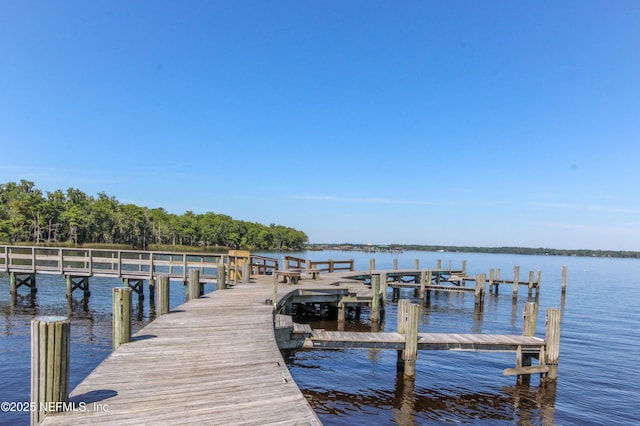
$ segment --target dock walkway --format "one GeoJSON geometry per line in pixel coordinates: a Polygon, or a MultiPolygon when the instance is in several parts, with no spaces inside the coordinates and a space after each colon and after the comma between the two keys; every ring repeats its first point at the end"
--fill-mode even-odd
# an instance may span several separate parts
{"type": "MultiPolygon", "coordinates": [[[[80,410],[46,415],[42,425],[118,424],[138,424],[171,425],[177,424],[254,425],[274,424],[291,425],[317,425],[321,423],[293,380],[282,358],[274,337],[273,318],[273,306],[265,303],[265,299],[273,294],[272,278],[211,293],[182,305],[168,314],[159,317],[134,336],[132,342],[122,345],[97,367],[70,395],[70,402],[86,403],[86,412],[80,410]]],[[[291,290],[281,286],[283,292],[291,290]]]]}

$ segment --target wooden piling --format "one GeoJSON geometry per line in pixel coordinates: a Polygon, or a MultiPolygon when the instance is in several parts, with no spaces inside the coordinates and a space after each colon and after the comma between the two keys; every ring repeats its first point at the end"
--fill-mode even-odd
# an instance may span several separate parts
{"type": "Polygon", "coordinates": [[[187,296],[188,300],[197,299],[200,297],[201,293],[200,277],[199,270],[195,269],[191,269],[189,272],[188,289],[187,296]]]}
{"type": "Polygon", "coordinates": [[[12,295],[16,295],[17,293],[17,288],[15,272],[10,272],[10,294],[12,295]]]}
{"type": "Polygon", "coordinates": [[[398,309],[397,320],[397,332],[404,335],[406,333],[407,323],[407,317],[408,307],[410,303],[410,299],[399,299],[397,309],[398,309]]]}
{"type": "Polygon", "coordinates": [[[419,259],[415,259],[414,262],[414,269],[419,270],[419,259]]]}
{"type": "Polygon", "coordinates": [[[158,316],[164,315],[169,313],[170,309],[170,281],[168,275],[161,275],[157,277],[157,302],[158,316]]]}
{"type": "Polygon", "coordinates": [[[371,258],[369,262],[369,270],[370,272],[374,270],[375,270],[376,263],[374,258],[371,258]]]}
{"type": "Polygon", "coordinates": [[[371,280],[372,297],[371,306],[371,321],[377,323],[379,319],[379,308],[380,286],[380,274],[375,274],[377,275],[372,275],[371,280]]]}
{"type": "Polygon", "coordinates": [[[424,270],[420,272],[420,283],[419,296],[421,300],[424,299],[427,282],[427,272],[428,271],[424,270]]]}
{"type": "Polygon", "coordinates": [[[493,293],[493,289],[494,281],[495,270],[492,268],[490,268],[489,277],[489,287],[490,293],[493,293]]]}
{"type": "Polygon", "coordinates": [[[132,289],[129,287],[117,287],[113,289],[113,336],[112,347],[115,351],[120,345],[131,341],[131,328],[132,306],[131,300],[132,296],[132,289]]]}
{"type": "Polygon", "coordinates": [[[528,290],[528,295],[531,296],[533,291],[534,283],[534,273],[533,271],[529,271],[528,290]]]}
{"type": "Polygon", "coordinates": [[[467,262],[466,260],[462,260],[462,274],[465,275],[466,273],[467,266],[467,262]]]}
{"type": "Polygon", "coordinates": [[[513,290],[513,298],[516,298],[518,293],[519,279],[519,267],[517,264],[514,268],[513,290]]]}
{"type": "Polygon", "coordinates": [[[226,267],[224,263],[218,263],[217,266],[216,279],[217,289],[222,289],[227,288],[226,279],[226,267]]]}
{"type": "Polygon", "coordinates": [[[527,302],[524,306],[523,317],[523,336],[535,336],[536,326],[537,307],[536,303],[531,302],[527,302]]]}
{"type": "Polygon", "coordinates": [[[475,278],[475,289],[474,293],[475,297],[475,303],[476,307],[481,307],[484,302],[484,297],[486,281],[486,274],[478,274],[475,278]]]}
{"type": "Polygon", "coordinates": [[[404,363],[404,377],[415,377],[415,366],[417,358],[417,351],[419,315],[419,305],[415,304],[409,304],[407,308],[407,318],[405,338],[405,348],[403,353],[404,363]]]}
{"type": "Polygon", "coordinates": [[[393,260],[393,268],[394,270],[398,270],[398,260],[397,258],[393,260]]]}
{"type": "MultiPolygon", "coordinates": [[[[242,266],[242,281],[245,285],[246,284],[250,283],[250,278],[251,266],[249,262],[245,262],[242,266]]],[[[203,293],[203,291],[201,291],[201,296],[203,293]]]]}
{"type": "Polygon", "coordinates": [[[386,303],[387,299],[387,288],[388,290],[387,281],[387,274],[386,272],[382,272],[381,274],[380,272],[380,289],[383,303],[386,303]]]}
{"type": "Polygon", "coordinates": [[[499,289],[499,285],[501,278],[501,269],[499,268],[497,268],[495,274],[495,293],[497,296],[499,289]]]}
{"type": "Polygon", "coordinates": [[[546,378],[552,380],[557,380],[557,367],[559,362],[560,350],[560,328],[561,312],[559,308],[548,308],[546,311],[546,363],[549,368],[549,371],[546,378]]]}
{"type": "Polygon", "coordinates": [[[30,425],[36,425],[40,423],[48,412],[61,411],[68,402],[69,390],[69,373],[70,323],[67,317],[53,316],[39,316],[31,320],[31,414],[30,425]]]}
{"type": "Polygon", "coordinates": [[[562,267],[562,293],[563,295],[566,291],[567,279],[567,267],[568,266],[564,265],[562,267]]]}

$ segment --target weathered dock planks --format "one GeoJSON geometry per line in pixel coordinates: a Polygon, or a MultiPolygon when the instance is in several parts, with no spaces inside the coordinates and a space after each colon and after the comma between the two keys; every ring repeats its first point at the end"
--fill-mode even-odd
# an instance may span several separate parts
{"type": "MultiPolygon", "coordinates": [[[[527,350],[539,351],[540,348],[545,346],[545,340],[535,337],[515,335],[473,334],[423,333],[418,333],[418,349],[423,350],[483,351],[500,352],[516,352],[519,346],[527,350]]],[[[311,337],[307,338],[304,347],[311,348],[366,348],[403,349],[405,344],[405,338],[402,334],[394,332],[347,332],[314,330],[311,337]]]]}
{"type": "Polygon", "coordinates": [[[270,283],[260,282],[218,291],[190,301],[166,315],[162,315],[135,335],[132,342],[123,344],[90,374],[70,395],[70,401],[86,403],[86,411],[77,410],[47,415],[42,425],[89,424],[143,424],[166,425],[180,424],[259,425],[267,424],[316,425],[320,422],[293,380],[282,358],[274,337],[272,306],[265,304],[265,297],[273,293],[270,283]]]}

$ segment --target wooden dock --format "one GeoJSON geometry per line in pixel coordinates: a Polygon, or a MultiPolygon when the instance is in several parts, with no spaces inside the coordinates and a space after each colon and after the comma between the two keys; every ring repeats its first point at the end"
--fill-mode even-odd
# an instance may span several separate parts
{"type": "MultiPolygon", "coordinates": [[[[545,341],[541,338],[518,335],[471,334],[418,333],[418,349],[427,350],[471,351],[494,352],[516,352],[518,347],[527,352],[539,353],[540,349],[545,347],[545,341]]],[[[348,332],[317,330],[313,330],[311,336],[306,339],[304,348],[349,348],[366,349],[373,348],[403,350],[405,345],[405,335],[395,332],[348,332]]]]}
{"type": "MultiPolygon", "coordinates": [[[[319,425],[320,421],[296,385],[283,360],[274,337],[273,306],[264,302],[273,293],[272,278],[211,293],[182,305],[168,314],[159,317],[135,335],[132,342],[121,345],[81,383],[71,393],[70,402],[86,403],[86,411],[70,411],[46,415],[43,425],[93,424],[142,424],[165,425],[183,424],[252,425],[276,424],[289,425],[319,425]]],[[[284,292],[292,290],[282,286],[284,292]]]]}
{"type": "MultiPolygon", "coordinates": [[[[196,298],[157,318],[134,336],[132,342],[121,345],[71,392],[70,401],[76,409],[47,415],[42,425],[89,424],[143,424],[166,425],[191,423],[249,425],[277,424],[290,425],[319,425],[320,421],[290,375],[278,347],[281,336],[294,335],[309,348],[375,348],[394,349],[404,354],[405,368],[415,362],[418,350],[481,351],[516,352],[516,368],[505,370],[505,374],[547,374],[552,363],[551,378],[555,379],[560,331],[548,335],[551,342],[558,340],[549,351],[549,342],[532,336],[468,334],[418,333],[418,305],[406,303],[406,322],[402,332],[348,333],[309,329],[281,323],[282,317],[290,314],[293,304],[337,304],[339,325],[346,306],[371,308],[372,323],[377,321],[378,305],[387,289],[380,285],[392,271],[369,271],[370,284],[353,278],[367,273],[349,272],[329,273],[300,278],[297,284],[278,283],[277,274],[251,277],[250,281],[196,298]],[[531,358],[538,358],[541,365],[531,366],[531,358]]],[[[421,270],[421,279],[429,271],[421,270]]]]}

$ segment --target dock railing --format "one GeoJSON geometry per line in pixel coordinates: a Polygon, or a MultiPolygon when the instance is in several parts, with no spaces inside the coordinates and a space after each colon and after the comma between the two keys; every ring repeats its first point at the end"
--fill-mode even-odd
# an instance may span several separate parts
{"type": "Polygon", "coordinates": [[[156,252],[132,250],[123,250],[22,246],[0,246],[0,271],[27,274],[55,274],[75,276],[95,276],[144,279],[150,279],[159,274],[166,274],[172,279],[180,279],[186,282],[190,269],[198,269],[204,281],[216,278],[217,265],[228,262],[228,254],[186,253],[156,252]]]}

